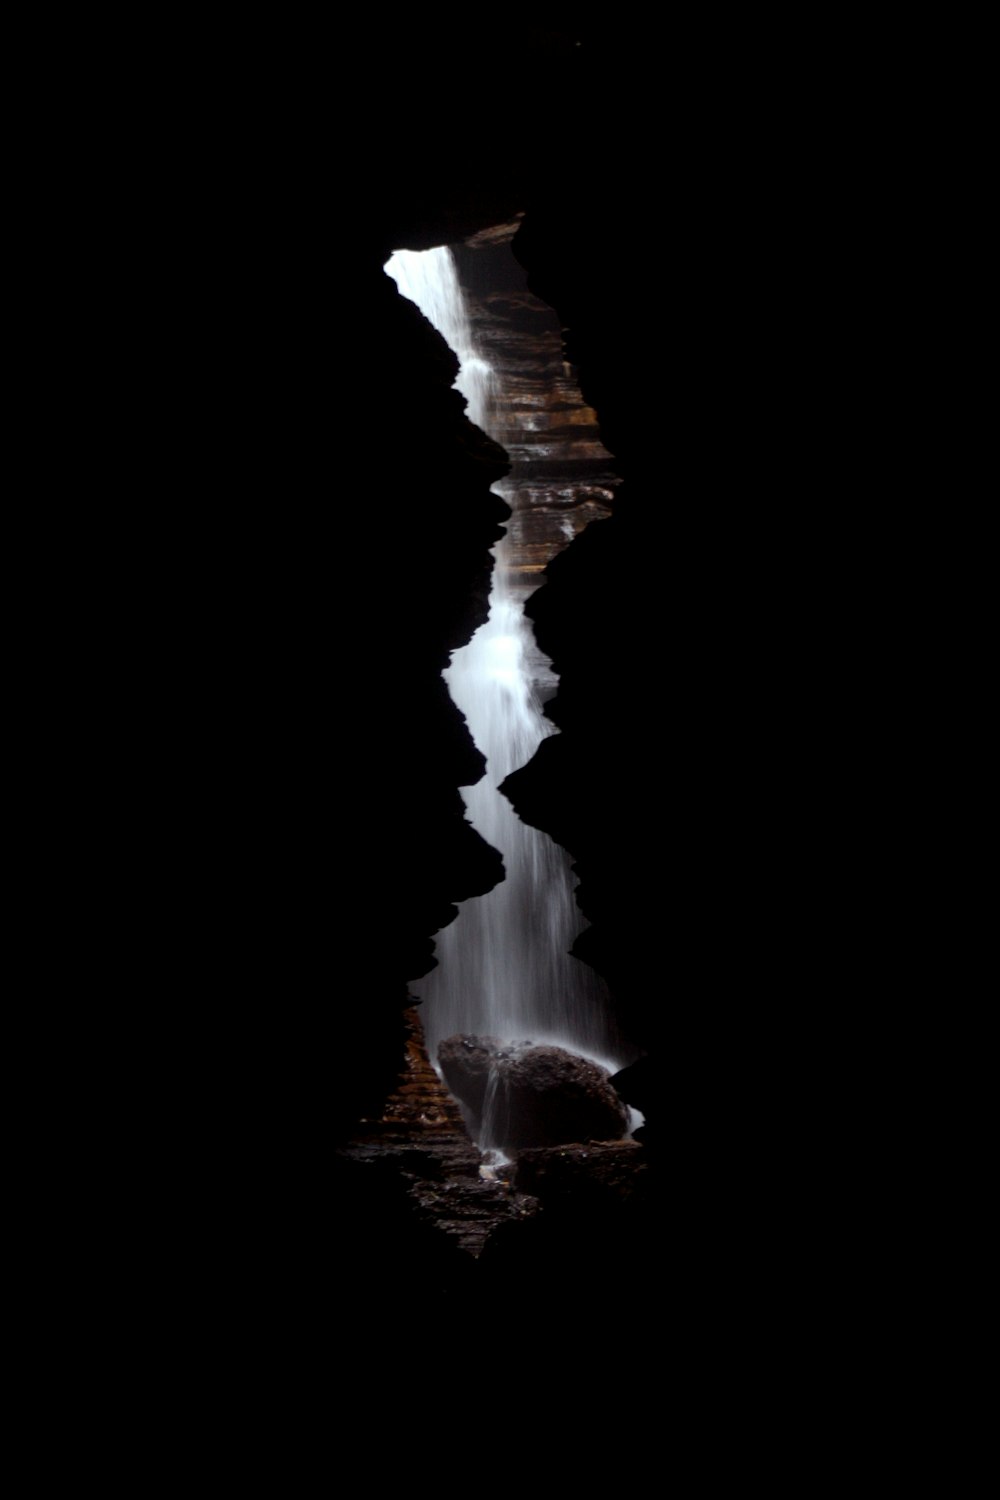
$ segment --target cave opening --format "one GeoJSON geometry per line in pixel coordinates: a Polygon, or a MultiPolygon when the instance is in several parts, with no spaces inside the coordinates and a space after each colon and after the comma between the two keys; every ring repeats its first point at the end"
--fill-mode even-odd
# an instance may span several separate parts
{"type": "Polygon", "coordinates": [[[384,270],[446,340],[461,365],[455,385],[467,404],[467,417],[504,449],[511,469],[493,488],[511,512],[495,548],[487,617],[452,656],[443,676],[487,767],[478,781],[460,788],[470,823],[503,858],[504,876],[491,890],[461,902],[456,917],[435,934],[436,967],[413,984],[430,1061],[460,1102],[466,1126],[483,1151],[486,1171],[510,1164],[509,1150],[599,1136],[622,1138],[642,1119],[619,1100],[607,1080],[638,1055],[616,1022],[611,994],[598,972],[571,951],[587,924],[574,899],[576,879],[571,858],[547,833],[520,818],[501,788],[506,777],[529,762],[541,742],[559,730],[543,710],[557,692],[558,677],[538,644],[524,606],[544,581],[545,568],[586,528],[611,514],[617,477],[563,347],[562,329],[554,310],[532,294],[511,246],[519,218],[449,246],[393,253],[384,270]],[[600,1093],[604,1116],[588,1117],[580,1096],[600,1093]],[[539,1068],[555,1072],[546,1092],[539,1068]]]}

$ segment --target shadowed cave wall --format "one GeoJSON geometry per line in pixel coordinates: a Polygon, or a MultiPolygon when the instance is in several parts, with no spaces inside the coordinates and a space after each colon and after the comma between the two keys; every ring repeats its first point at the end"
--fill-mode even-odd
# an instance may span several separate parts
{"type": "Polygon", "coordinates": [[[658,72],[623,26],[497,36],[477,21],[442,55],[421,36],[345,44],[342,65],[363,55],[372,87],[363,115],[332,106],[322,68],[272,96],[245,79],[233,83],[240,152],[205,130],[165,255],[144,290],[160,365],[155,386],[136,390],[129,444],[158,455],[150,568],[163,602],[157,675],[155,790],[143,835],[157,850],[163,901],[134,893],[129,945],[162,955],[153,982],[166,1055],[183,1060],[184,1087],[161,1146],[180,1211],[168,1230],[182,1273],[166,1292],[168,1306],[208,1297],[219,1328],[246,1340],[243,1309],[261,1283],[269,1333],[312,1316],[331,1264],[368,1307],[376,1353],[408,1310],[426,1300],[456,1340],[471,1299],[558,1281],[617,1314],[618,1338],[662,1350],[654,1310],[668,1297],[682,1325],[794,1340],[799,1319],[818,1337],[850,1297],[863,1214],[837,1214],[861,1128],[836,1097],[839,1062],[865,1027],[854,973],[872,903],[839,873],[862,768],[861,715],[838,713],[857,652],[858,622],[839,588],[844,500],[853,409],[834,354],[847,291],[826,250],[822,208],[802,194],[808,153],[739,80],[736,55],[672,35],[658,72]],[[529,610],[561,682],[550,712],[562,731],[508,787],[517,809],[567,847],[579,865],[587,957],[607,976],[628,1032],[644,1050],[630,1093],[646,1114],[651,1183],[643,1202],[608,1216],[582,1196],[540,1230],[508,1238],[476,1272],[412,1222],[392,1183],[365,1188],[329,1151],[392,1087],[402,1054],[407,983],[427,967],[431,937],[452,905],[498,878],[497,860],[464,823],[457,789],[478,760],[439,674],[484,614],[489,549],[504,511],[488,490],[504,458],[464,423],[449,354],[381,273],[389,251],[457,240],[524,212],[514,251],[565,327],[566,347],[622,479],[613,510],[557,560],[529,610]],[[454,64],[483,101],[469,123],[454,64]]]}
{"type": "MultiPolygon", "coordinates": [[[[458,121],[448,114],[437,145],[420,74],[407,74],[418,95],[414,117],[430,129],[413,188],[409,163],[386,163],[386,181],[398,170],[400,189],[384,194],[384,249],[436,243],[501,221],[508,206],[526,212],[513,246],[534,290],[555,308],[566,329],[566,346],[623,480],[611,519],[593,526],[554,567],[529,609],[562,681],[550,712],[562,731],[507,785],[520,814],[552,833],[579,862],[581,904],[592,925],[578,949],[609,978],[624,1028],[648,1054],[630,1075],[630,1096],[648,1116],[643,1143],[656,1167],[669,1137],[671,1181],[684,1174],[693,1201],[714,1204],[725,1181],[726,1215],[760,1215],[773,1162],[763,1155],[751,1187],[743,1178],[732,1120],[753,1084],[744,1073],[749,1010],[741,994],[756,946],[775,940],[762,929],[752,866],[768,842],[755,829],[753,721],[766,720],[767,667],[752,685],[739,662],[761,577],[750,578],[745,535],[747,440],[759,441],[750,390],[719,343],[736,344],[736,360],[752,361],[753,330],[737,331],[729,320],[753,315],[729,281],[727,245],[702,243],[708,227],[689,218],[715,186],[675,165],[679,253],[662,255],[650,235],[649,184],[628,181],[640,125],[622,120],[612,58],[566,44],[498,59],[497,110],[458,121]],[[530,152],[519,145],[530,112],[526,96],[559,119],[530,152]]],[[[508,1287],[556,1273],[593,1300],[611,1260],[628,1264],[650,1303],[659,1295],[663,1239],[651,1216],[662,1211],[664,1181],[656,1173],[626,1210],[578,1194],[540,1224],[497,1235],[476,1276],[508,1287]]],[[[358,1274],[398,1286],[400,1264],[414,1265],[413,1230],[385,1188],[374,1216],[364,1191],[349,1216],[360,1246],[358,1274]]],[[[713,1213],[694,1256],[728,1258],[713,1213]]],[[[423,489],[433,507],[433,480],[413,466],[398,482],[411,501],[423,489]]],[[[416,765],[400,759],[410,797],[420,788],[416,765]]],[[[406,588],[386,605],[404,623],[406,588]]],[[[440,730],[429,724],[422,733],[427,752],[440,730]]],[[[613,1285],[597,1299],[617,1303],[613,1285]]],[[[422,1247],[436,1263],[446,1252],[422,1247]]]]}

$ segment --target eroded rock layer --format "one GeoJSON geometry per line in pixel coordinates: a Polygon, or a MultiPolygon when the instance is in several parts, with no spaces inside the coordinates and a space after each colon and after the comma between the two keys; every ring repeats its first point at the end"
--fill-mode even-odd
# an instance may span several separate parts
{"type": "Polygon", "coordinates": [[[491,430],[508,455],[512,471],[500,489],[514,512],[507,527],[508,553],[525,591],[537,587],[545,567],[588,523],[607,515],[617,481],[609,453],[601,442],[595,412],[584,402],[574,371],[567,362],[557,313],[528,289],[526,273],[510,248],[521,218],[478,235],[453,250],[479,345],[497,376],[491,430]]]}
{"type": "Polygon", "coordinates": [[[406,1193],[418,1221],[444,1233],[464,1251],[478,1256],[491,1232],[501,1223],[524,1220],[537,1211],[536,1199],[512,1186],[513,1166],[497,1168],[483,1165],[481,1154],[468,1135],[459,1108],[428,1060],[417,1010],[406,1012],[407,1034],[404,1069],[378,1120],[363,1120],[342,1155],[344,1160],[369,1171],[374,1185],[393,1177],[406,1193]]]}

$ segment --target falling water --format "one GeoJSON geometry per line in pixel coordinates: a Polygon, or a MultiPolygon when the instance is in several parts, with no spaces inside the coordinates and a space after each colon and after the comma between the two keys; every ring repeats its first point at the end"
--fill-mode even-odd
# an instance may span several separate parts
{"type": "MultiPolygon", "coordinates": [[[[537,686],[551,664],[540,653],[523,610],[525,591],[517,585],[507,537],[496,544],[489,617],[464,648],[454,652],[444,678],[488,764],[481,782],[461,790],[471,822],[486,841],[502,853],[506,877],[492,892],[461,904],[458,918],[436,936],[438,967],[415,987],[423,1002],[424,1030],[432,1059],[441,1039],[459,1032],[558,1044],[615,1068],[627,1060],[617,1040],[604,985],[597,973],[568,953],[584,923],[573,897],[574,879],[568,855],[545,834],[522,823],[498,787],[505,777],[530,759],[543,738],[557,731],[542,713],[537,686]]],[[[467,396],[469,417],[492,435],[498,389],[494,372],[476,347],[450,250],[440,248],[425,253],[396,252],[385,268],[446,339],[463,364],[457,387],[467,396]]],[[[516,480],[495,487],[510,504],[517,505],[516,480]]]]}
{"type": "Polygon", "coordinates": [[[444,338],[460,361],[460,373],[455,385],[467,399],[469,418],[486,431],[490,430],[489,419],[496,392],[493,370],[476,347],[451,251],[445,246],[422,252],[399,251],[392,256],[385,268],[404,296],[415,303],[444,338]]]}

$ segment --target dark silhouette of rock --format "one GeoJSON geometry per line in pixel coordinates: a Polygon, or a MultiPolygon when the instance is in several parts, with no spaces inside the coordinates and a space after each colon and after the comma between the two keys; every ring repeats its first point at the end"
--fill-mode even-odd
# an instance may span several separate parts
{"type": "Polygon", "coordinates": [[[619,1140],[627,1133],[629,1112],[611,1084],[607,1070],[558,1046],[503,1042],[495,1038],[456,1035],[441,1042],[437,1053],[448,1085],[471,1113],[474,1130],[486,1144],[505,1147],[550,1146],[573,1142],[619,1140]]]}
{"type": "Polygon", "coordinates": [[[583,1210],[644,1206],[650,1180],[648,1154],[636,1140],[608,1142],[571,1143],[558,1147],[526,1148],[518,1153],[514,1180],[519,1191],[539,1199],[546,1209],[568,1205],[583,1210]]]}

